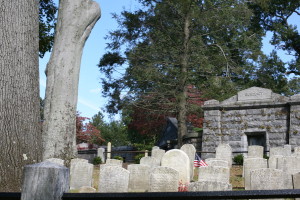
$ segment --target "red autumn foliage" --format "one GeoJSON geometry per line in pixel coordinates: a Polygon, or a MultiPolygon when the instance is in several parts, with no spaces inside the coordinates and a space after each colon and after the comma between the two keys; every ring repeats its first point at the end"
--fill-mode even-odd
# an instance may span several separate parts
{"type": "Polygon", "coordinates": [[[89,122],[86,123],[84,122],[90,118],[80,116],[80,115],[77,111],[76,120],[76,140],[77,144],[84,142],[86,143],[93,144],[97,144],[101,145],[101,144],[106,141],[101,137],[101,134],[99,130],[89,122]]]}
{"type": "MultiPolygon", "coordinates": [[[[132,130],[136,130],[139,134],[146,135],[154,135],[161,132],[166,122],[166,117],[176,117],[176,113],[168,112],[160,113],[141,108],[139,108],[134,110],[133,114],[131,115],[132,121],[128,127],[132,130]]],[[[192,86],[188,86],[188,99],[187,101],[189,106],[197,106],[201,107],[206,99],[202,98],[201,92],[196,89],[196,88],[192,86]]],[[[202,128],[203,122],[203,118],[202,113],[193,112],[189,112],[187,116],[187,121],[191,123],[195,127],[202,128]]],[[[167,105],[160,105],[160,108],[156,108],[156,110],[167,110],[167,105]]],[[[148,96],[144,98],[150,99],[153,97],[148,96]]],[[[169,100],[174,101],[175,100],[169,100]]]]}

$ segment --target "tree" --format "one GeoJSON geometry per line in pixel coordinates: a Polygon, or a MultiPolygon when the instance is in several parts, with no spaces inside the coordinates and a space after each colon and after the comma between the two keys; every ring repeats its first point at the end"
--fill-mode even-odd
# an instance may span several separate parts
{"type": "Polygon", "coordinates": [[[286,74],[291,74],[300,75],[300,35],[297,29],[297,26],[289,23],[289,19],[293,15],[300,17],[300,1],[288,0],[283,1],[279,0],[256,0],[249,3],[250,8],[254,10],[255,16],[256,16],[253,21],[255,25],[258,29],[262,28],[266,31],[272,31],[273,35],[271,42],[274,45],[279,49],[286,51],[295,57],[295,59],[289,63],[289,68],[286,74]]]}
{"type": "Polygon", "coordinates": [[[104,90],[104,95],[111,98],[108,107],[108,111],[113,113],[121,109],[126,105],[130,104],[138,109],[145,107],[153,109],[160,108],[156,105],[166,104],[169,111],[173,112],[178,120],[178,142],[180,147],[182,143],[181,138],[188,132],[186,127],[188,102],[188,85],[194,85],[205,94],[213,88],[224,88],[228,97],[237,90],[236,84],[244,77],[246,72],[255,67],[252,63],[260,53],[261,42],[261,35],[253,32],[250,25],[252,14],[244,1],[209,0],[205,1],[183,0],[162,0],[158,1],[142,0],[141,3],[146,7],[133,12],[123,11],[120,16],[114,15],[121,28],[112,32],[108,37],[113,41],[107,45],[109,50],[102,58],[99,63],[100,70],[106,74],[106,79],[103,80],[104,90]],[[123,76],[115,78],[114,70],[121,72],[124,65],[128,65],[123,76]],[[144,101],[148,96],[152,97],[144,101]],[[145,104],[137,104],[141,102],[145,104]]]}
{"type": "Polygon", "coordinates": [[[40,119],[39,94],[38,54],[38,1],[25,1],[21,0],[11,1],[1,0],[0,25],[1,30],[0,35],[2,41],[0,47],[0,77],[0,132],[1,138],[0,142],[1,150],[0,175],[0,192],[19,192],[21,187],[22,170],[25,165],[40,162],[41,158],[42,147],[40,119]]]}
{"type": "Polygon", "coordinates": [[[77,154],[76,147],[76,111],[78,88],[78,83],[81,57],[83,47],[92,29],[97,21],[100,17],[100,9],[97,3],[89,0],[65,0],[60,2],[58,14],[58,21],[56,29],[55,38],[53,49],[46,71],[47,80],[46,87],[46,92],[43,129],[43,159],[55,157],[65,160],[67,164],[77,154]]]}

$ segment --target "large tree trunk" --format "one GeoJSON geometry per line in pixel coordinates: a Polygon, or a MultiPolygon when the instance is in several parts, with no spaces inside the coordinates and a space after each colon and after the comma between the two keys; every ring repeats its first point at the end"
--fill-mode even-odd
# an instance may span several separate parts
{"type": "Polygon", "coordinates": [[[100,8],[97,3],[90,0],[61,0],[59,6],[58,19],[53,50],[46,70],[47,80],[45,106],[44,114],[45,118],[43,130],[43,144],[44,148],[43,159],[54,157],[63,159],[67,161],[76,156],[76,110],[78,91],[78,86],[81,58],[84,45],[92,29],[97,21],[100,17],[100,8]]]}
{"type": "Polygon", "coordinates": [[[38,38],[39,20],[38,15],[39,11],[38,7],[39,3],[37,0],[13,0],[0,0],[0,36],[1,40],[0,49],[0,145],[1,149],[0,164],[0,192],[4,192],[20,191],[22,173],[22,169],[24,165],[40,162],[42,149],[41,144],[42,144],[39,107],[39,89],[38,56],[38,38]]]}
{"type": "Polygon", "coordinates": [[[180,86],[180,91],[178,105],[179,109],[178,120],[178,148],[179,148],[183,145],[182,138],[183,136],[187,134],[187,128],[186,124],[187,118],[187,97],[188,99],[187,92],[187,83],[188,71],[189,49],[190,29],[190,14],[191,13],[187,12],[184,23],[184,33],[183,48],[183,52],[181,56],[181,65],[180,86]]]}

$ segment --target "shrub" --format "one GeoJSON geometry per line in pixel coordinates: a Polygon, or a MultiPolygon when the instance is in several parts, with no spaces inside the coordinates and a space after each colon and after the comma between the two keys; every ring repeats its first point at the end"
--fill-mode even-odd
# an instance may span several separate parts
{"type": "Polygon", "coordinates": [[[269,159],[269,155],[268,157],[265,153],[263,156],[264,159],[269,159]]]}
{"type": "Polygon", "coordinates": [[[233,158],[234,163],[238,165],[243,165],[243,155],[241,154],[238,155],[233,158]]]}
{"type": "Polygon", "coordinates": [[[119,156],[117,156],[117,155],[113,157],[113,159],[122,160],[123,161],[124,160],[123,157],[119,156]]]}
{"type": "Polygon", "coordinates": [[[93,160],[93,164],[96,165],[98,165],[102,163],[102,161],[100,157],[95,157],[93,160]]]}
{"type": "Polygon", "coordinates": [[[134,158],[136,164],[139,164],[140,163],[140,159],[145,156],[143,155],[145,154],[137,154],[134,158]]]}

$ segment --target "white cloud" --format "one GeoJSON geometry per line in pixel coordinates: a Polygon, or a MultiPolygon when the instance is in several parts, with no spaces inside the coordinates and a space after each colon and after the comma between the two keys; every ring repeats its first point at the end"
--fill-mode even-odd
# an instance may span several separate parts
{"type": "Polygon", "coordinates": [[[88,101],[81,98],[78,98],[78,103],[82,104],[82,105],[86,106],[91,109],[98,112],[99,110],[100,112],[100,108],[92,103],[88,101]]]}

